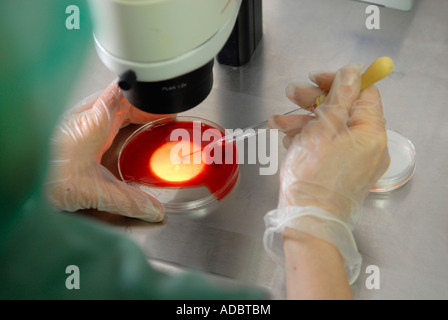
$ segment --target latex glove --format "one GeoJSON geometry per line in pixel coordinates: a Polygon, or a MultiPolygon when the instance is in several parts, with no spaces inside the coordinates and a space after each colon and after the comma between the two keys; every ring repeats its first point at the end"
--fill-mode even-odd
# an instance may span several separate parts
{"type": "Polygon", "coordinates": [[[59,210],[74,211],[81,209],[94,209],[153,222],[161,221],[164,217],[164,209],[160,202],[134,186],[129,185],[117,179],[111,172],[101,165],[101,159],[103,155],[111,145],[120,128],[129,123],[142,124],[160,117],[143,112],[130,105],[124,97],[115,80],[101,95],[97,100],[68,111],[56,129],[52,142],[53,153],[50,164],[50,172],[47,183],[47,191],[50,202],[59,210]]]}
{"type": "Polygon", "coordinates": [[[277,261],[281,260],[281,250],[274,248],[274,233],[281,233],[285,227],[290,227],[313,235],[334,244],[339,250],[345,261],[350,282],[354,281],[359,273],[361,261],[353,236],[352,231],[360,217],[362,204],[370,189],[387,170],[390,160],[387,147],[387,137],[381,99],[378,89],[373,85],[360,93],[362,65],[351,65],[343,68],[335,74],[329,73],[318,74],[311,77],[317,85],[293,84],[287,87],[287,96],[294,102],[307,109],[321,93],[330,91],[324,103],[317,108],[314,115],[273,116],[270,120],[270,126],[286,133],[284,143],[288,150],[280,173],[280,189],[278,209],[268,213],[265,219],[267,229],[265,235],[265,245],[268,251],[277,256],[277,261]]]}

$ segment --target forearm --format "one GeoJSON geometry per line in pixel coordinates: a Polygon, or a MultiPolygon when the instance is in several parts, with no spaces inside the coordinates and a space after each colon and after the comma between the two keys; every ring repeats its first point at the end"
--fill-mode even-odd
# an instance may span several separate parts
{"type": "Polygon", "coordinates": [[[348,281],[344,266],[344,261],[337,248],[328,242],[310,235],[287,227],[282,233],[285,258],[287,299],[318,300],[328,299],[332,300],[353,299],[353,295],[348,281]]]}

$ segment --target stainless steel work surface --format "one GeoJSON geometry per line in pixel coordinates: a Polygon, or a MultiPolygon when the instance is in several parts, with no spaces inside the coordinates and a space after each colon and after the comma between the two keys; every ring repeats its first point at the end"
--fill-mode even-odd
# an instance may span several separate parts
{"type": "MultiPolygon", "coordinates": [[[[250,63],[238,69],[216,64],[214,68],[215,82],[212,93],[201,105],[186,113],[214,121],[226,128],[243,128],[266,119],[272,114],[287,112],[295,107],[285,96],[285,88],[290,81],[307,80],[309,71],[332,70],[353,62],[368,64],[381,56],[388,55],[394,59],[396,66],[392,75],[378,84],[382,94],[388,127],[399,131],[414,143],[416,150],[416,171],[412,180],[402,188],[387,194],[370,194],[365,203],[361,220],[355,231],[356,240],[363,259],[361,274],[353,289],[357,299],[448,299],[448,124],[448,0],[415,1],[413,10],[408,12],[385,8],[380,11],[380,30],[368,30],[365,25],[368,15],[365,11],[368,4],[349,0],[264,0],[263,5],[263,20],[264,36],[250,63]],[[380,272],[380,289],[368,289],[366,267],[376,265],[380,272]]],[[[159,267],[170,272],[180,271],[191,268],[203,271],[219,279],[235,280],[269,289],[274,299],[284,299],[282,269],[272,262],[263,249],[264,215],[277,205],[279,175],[259,176],[259,165],[243,164],[238,186],[217,210],[202,218],[170,214],[164,223],[150,224],[129,219],[114,221],[110,224],[125,232],[139,243],[149,259],[159,267]]],[[[106,69],[93,52],[77,88],[71,98],[72,103],[106,87],[116,76],[106,69]]],[[[280,147],[279,156],[280,162],[285,152],[280,147]]]]}

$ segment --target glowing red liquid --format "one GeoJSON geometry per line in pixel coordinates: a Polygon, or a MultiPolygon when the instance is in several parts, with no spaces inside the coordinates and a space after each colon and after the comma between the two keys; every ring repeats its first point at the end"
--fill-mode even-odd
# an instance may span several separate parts
{"type": "MultiPolygon", "coordinates": [[[[188,181],[182,182],[171,182],[162,180],[153,173],[149,165],[152,154],[163,145],[171,141],[170,138],[171,132],[176,129],[183,129],[189,132],[191,141],[193,141],[193,133],[202,138],[202,133],[208,129],[216,129],[204,123],[201,124],[200,131],[198,127],[193,126],[193,122],[184,122],[180,121],[165,124],[158,127],[155,127],[141,133],[137,136],[126,146],[122,152],[120,160],[121,173],[125,181],[132,181],[141,184],[150,185],[160,187],[171,187],[182,188],[206,186],[211,193],[216,195],[219,200],[230,192],[236,182],[238,173],[237,151],[235,143],[227,143],[220,147],[222,152],[223,157],[222,164],[213,163],[205,166],[202,172],[197,176],[188,181]],[[231,158],[227,158],[227,165],[225,159],[226,156],[231,158]]],[[[200,139],[202,149],[211,142],[200,139]]],[[[220,131],[221,135],[224,136],[224,132],[220,131]]]]}

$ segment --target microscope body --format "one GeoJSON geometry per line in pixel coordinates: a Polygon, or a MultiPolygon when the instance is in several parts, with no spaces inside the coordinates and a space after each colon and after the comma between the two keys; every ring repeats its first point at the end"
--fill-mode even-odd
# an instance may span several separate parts
{"type": "Polygon", "coordinates": [[[214,58],[223,47],[232,32],[238,15],[242,0],[89,0],[94,26],[94,39],[97,53],[104,64],[120,77],[119,84],[130,103],[142,110],[150,113],[169,114],[185,111],[197,105],[207,97],[213,85],[213,68],[214,58]]]}

